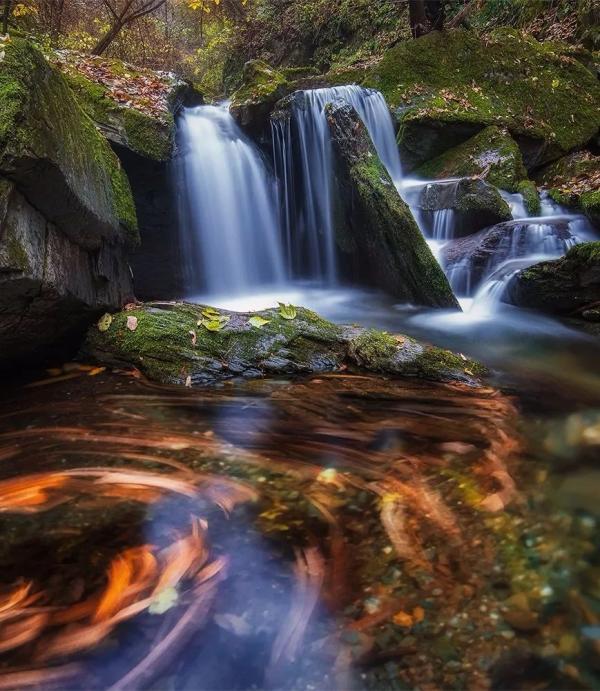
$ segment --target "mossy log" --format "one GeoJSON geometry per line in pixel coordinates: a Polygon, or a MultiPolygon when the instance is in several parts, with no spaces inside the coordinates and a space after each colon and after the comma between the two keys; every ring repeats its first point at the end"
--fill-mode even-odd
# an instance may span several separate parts
{"type": "Polygon", "coordinates": [[[291,319],[283,317],[281,309],[269,309],[254,313],[243,313],[220,310],[209,313],[208,321],[215,321],[214,313],[218,311],[221,327],[214,332],[205,327],[207,306],[186,303],[147,303],[103,319],[89,330],[82,352],[83,357],[111,365],[133,365],[153,381],[174,384],[200,384],[238,376],[251,377],[313,373],[338,370],[350,365],[372,371],[396,375],[421,377],[436,380],[454,380],[474,383],[486,370],[478,363],[446,350],[423,344],[407,336],[394,336],[382,331],[351,326],[339,326],[302,307],[295,308],[296,316],[291,319]],[[260,327],[251,318],[262,317],[260,327]]]}

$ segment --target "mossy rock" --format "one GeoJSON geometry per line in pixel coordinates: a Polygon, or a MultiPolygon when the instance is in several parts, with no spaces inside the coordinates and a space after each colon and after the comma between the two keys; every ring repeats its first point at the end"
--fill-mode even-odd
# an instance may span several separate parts
{"type": "Polygon", "coordinates": [[[396,298],[413,304],[440,307],[459,307],[445,276],[418,228],[409,208],[399,195],[388,172],[378,157],[365,126],[352,106],[340,100],[324,106],[331,134],[336,164],[336,176],[340,189],[340,208],[336,225],[337,244],[352,270],[352,275],[385,290],[396,298]]]}
{"type": "Polygon", "coordinates": [[[207,307],[188,303],[147,303],[104,319],[101,331],[98,325],[90,327],[81,355],[109,365],[131,365],[137,367],[151,380],[171,384],[200,384],[238,376],[253,377],[272,375],[306,374],[343,369],[349,365],[372,371],[402,376],[421,377],[434,380],[455,380],[475,383],[486,371],[480,364],[448,351],[424,344],[406,336],[394,336],[377,330],[337,325],[302,307],[296,307],[296,317],[286,320],[279,309],[270,309],[255,313],[242,313],[217,310],[226,321],[219,331],[210,331],[202,324],[207,307]],[[267,321],[261,326],[254,326],[250,320],[257,316],[267,321]],[[138,321],[133,331],[127,325],[133,318],[138,321]]]}
{"type": "Polygon", "coordinates": [[[54,223],[76,243],[87,248],[99,247],[103,239],[114,241],[126,240],[133,244],[138,241],[136,214],[128,180],[115,154],[79,106],[62,75],[48,64],[40,51],[24,39],[14,38],[5,44],[5,55],[0,65],[0,174],[15,182],[28,201],[54,223]]]}
{"type": "Polygon", "coordinates": [[[490,125],[465,142],[426,162],[415,171],[416,175],[428,179],[480,176],[492,185],[510,192],[517,192],[520,181],[528,178],[519,148],[506,129],[490,125]]]}
{"type": "Polygon", "coordinates": [[[507,129],[520,146],[528,169],[548,162],[589,141],[596,133],[600,124],[599,110],[600,86],[595,76],[560,43],[548,42],[541,43],[512,29],[502,28],[482,36],[473,31],[461,30],[434,32],[415,40],[402,42],[387,52],[381,61],[363,79],[364,84],[381,90],[392,108],[398,112],[400,121],[399,143],[406,169],[414,169],[473,136],[486,126],[495,125],[507,129]]]}
{"type": "Polygon", "coordinates": [[[243,70],[243,84],[232,96],[231,100],[230,111],[240,126],[254,134],[258,133],[268,125],[268,118],[276,102],[288,93],[290,89],[288,81],[283,73],[273,68],[262,60],[252,60],[245,63],[243,70]]]}
{"type": "Polygon", "coordinates": [[[589,312],[590,321],[595,321],[594,317],[600,298],[600,241],[578,244],[569,250],[565,256],[556,260],[541,262],[521,271],[510,282],[507,289],[506,300],[520,306],[536,309],[550,314],[575,318],[585,322],[589,312]]]}
{"type": "Polygon", "coordinates": [[[172,114],[166,111],[161,118],[146,114],[136,108],[120,105],[110,97],[108,89],[101,84],[96,83],[81,74],[68,72],[64,75],[82,107],[108,140],[125,147],[144,157],[159,161],[165,161],[170,158],[173,145],[174,122],[172,114]]]}
{"type": "Polygon", "coordinates": [[[482,229],[512,219],[510,208],[495,187],[478,178],[463,178],[454,182],[442,182],[429,184],[424,188],[416,205],[426,214],[450,208],[454,213],[454,237],[461,237],[472,234],[482,229]]]}
{"type": "Polygon", "coordinates": [[[588,151],[578,151],[562,158],[539,171],[536,177],[538,183],[549,189],[549,194],[557,203],[585,213],[594,225],[600,229],[600,156],[596,156],[588,151]]]}

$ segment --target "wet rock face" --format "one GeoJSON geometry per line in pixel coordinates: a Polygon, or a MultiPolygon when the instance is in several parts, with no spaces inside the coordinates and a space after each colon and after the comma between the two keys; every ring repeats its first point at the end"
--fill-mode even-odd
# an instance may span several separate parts
{"type": "Polygon", "coordinates": [[[477,178],[464,178],[456,182],[428,184],[423,190],[417,204],[425,216],[439,210],[448,209],[454,211],[454,237],[462,237],[475,233],[482,229],[511,219],[510,209],[496,188],[477,178]]]}
{"type": "Polygon", "coordinates": [[[471,382],[485,371],[481,365],[450,352],[421,343],[411,338],[395,336],[372,329],[339,326],[302,307],[295,308],[293,317],[284,317],[281,310],[271,309],[255,313],[239,313],[186,303],[163,303],[143,304],[131,310],[118,313],[102,324],[102,331],[97,325],[90,327],[82,352],[83,356],[106,364],[135,366],[151,379],[162,383],[181,384],[199,384],[238,376],[251,377],[269,375],[303,374],[336,370],[348,364],[371,371],[437,380],[454,380],[471,382]],[[261,317],[260,326],[250,320],[261,317]]]}
{"type": "Polygon", "coordinates": [[[73,341],[79,339],[91,321],[104,310],[114,308],[131,299],[132,293],[131,277],[123,246],[103,239],[98,249],[88,250],[76,244],[28,203],[12,184],[4,182],[2,186],[0,207],[0,368],[10,362],[23,360],[32,361],[45,359],[73,341]]]}
{"type": "Polygon", "coordinates": [[[325,106],[336,160],[336,174],[342,200],[337,222],[337,242],[348,266],[352,267],[353,275],[381,288],[398,298],[414,304],[444,307],[456,307],[457,303],[445,276],[422,236],[408,207],[400,197],[388,173],[378,157],[365,127],[355,110],[348,104],[341,101],[325,106]]]}
{"type": "Polygon", "coordinates": [[[531,224],[521,221],[511,221],[499,224],[475,234],[447,244],[442,250],[442,262],[447,272],[451,273],[460,267],[469,274],[470,289],[475,288],[489,271],[503,263],[506,259],[522,257],[535,251],[544,252],[548,245],[556,246],[557,251],[564,251],[574,239],[569,229],[568,221],[560,219],[546,220],[541,228],[536,224],[531,224]],[[532,247],[532,232],[539,244],[537,248],[532,247]]]}
{"type": "Polygon", "coordinates": [[[125,258],[127,248],[138,241],[136,216],[129,183],[115,154],[79,107],[61,75],[49,66],[40,52],[22,39],[15,39],[7,45],[0,81],[0,203],[0,365],[19,359],[40,360],[82,332],[99,311],[118,308],[132,296],[130,272],[125,258]]]}
{"type": "Polygon", "coordinates": [[[600,242],[590,242],[575,246],[562,258],[555,260],[538,263],[518,273],[509,283],[506,293],[506,301],[519,306],[536,309],[550,314],[573,318],[582,326],[587,323],[595,325],[590,330],[596,332],[598,305],[600,301],[600,242]]]}

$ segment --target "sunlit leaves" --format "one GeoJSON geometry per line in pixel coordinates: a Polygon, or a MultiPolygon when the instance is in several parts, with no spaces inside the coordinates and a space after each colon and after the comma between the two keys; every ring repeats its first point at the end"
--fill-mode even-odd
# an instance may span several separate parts
{"type": "Polygon", "coordinates": [[[291,304],[287,305],[280,302],[279,305],[279,313],[282,318],[289,320],[295,319],[297,315],[297,311],[295,307],[291,304]]]}
{"type": "Polygon", "coordinates": [[[230,320],[230,317],[222,315],[212,319],[203,319],[197,323],[202,326],[207,330],[213,332],[217,332],[222,330],[230,320]]]}

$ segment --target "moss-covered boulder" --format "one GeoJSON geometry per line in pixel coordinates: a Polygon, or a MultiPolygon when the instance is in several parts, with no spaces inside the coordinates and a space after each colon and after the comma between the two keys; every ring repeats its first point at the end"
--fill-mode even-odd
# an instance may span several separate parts
{"type": "Polygon", "coordinates": [[[433,32],[413,41],[404,41],[389,50],[364,80],[365,85],[380,89],[400,118],[399,142],[406,170],[415,168],[468,139],[487,126],[496,125],[507,129],[520,146],[528,169],[560,157],[572,149],[583,145],[595,135],[600,124],[599,110],[600,86],[595,76],[560,43],[541,42],[511,29],[498,29],[484,36],[463,29],[447,32],[433,32]]]}
{"type": "Polygon", "coordinates": [[[476,232],[482,229],[512,219],[511,212],[509,207],[496,188],[479,178],[464,178],[457,181],[449,182],[432,183],[425,186],[415,204],[422,212],[424,218],[438,211],[447,209],[453,211],[453,221],[454,237],[462,237],[476,232]]]}
{"type": "Polygon", "coordinates": [[[591,242],[578,245],[570,249],[565,256],[557,260],[541,262],[519,272],[509,283],[506,293],[506,300],[517,305],[542,311],[554,315],[573,318],[581,325],[591,324],[596,326],[592,328],[600,335],[600,329],[597,325],[600,320],[600,242],[591,242]]]}
{"type": "Polygon", "coordinates": [[[600,229],[600,156],[596,156],[588,151],[578,151],[560,159],[539,171],[536,178],[539,183],[548,189],[550,196],[559,204],[570,207],[585,213],[593,224],[600,229]]]}
{"type": "Polygon", "coordinates": [[[231,113],[241,127],[253,135],[260,134],[268,123],[268,119],[275,103],[289,92],[289,83],[283,73],[273,68],[261,60],[252,60],[245,63],[243,70],[243,85],[232,95],[230,109],[231,113]]]}
{"type": "Polygon", "coordinates": [[[443,307],[456,307],[457,303],[446,278],[424,239],[408,207],[399,195],[387,171],[379,159],[366,129],[353,107],[341,100],[325,107],[335,155],[337,180],[340,187],[342,204],[338,210],[336,235],[339,247],[348,264],[354,269],[353,275],[385,290],[399,299],[413,304],[443,307]]]}
{"type": "Polygon", "coordinates": [[[238,376],[251,377],[333,371],[349,365],[388,374],[443,380],[472,381],[485,372],[481,365],[448,351],[424,344],[406,336],[394,336],[377,330],[337,325],[304,308],[298,307],[292,310],[270,309],[255,313],[237,313],[186,303],[148,303],[100,320],[99,324],[90,328],[83,349],[84,356],[109,365],[133,365],[154,381],[175,384],[197,384],[238,376]]]}
{"type": "Polygon", "coordinates": [[[127,237],[132,242],[137,242],[137,221],[129,184],[117,157],[96,130],[91,120],[84,115],[62,76],[48,64],[41,53],[25,40],[14,38],[4,46],[5,56],[0,65],[0,175],[14,181],[29,201],[77,243],[91,247],[100,246],[102,238],[116,240],[127,237]]]}
{"type": "Polygon", "coordinates": [[[4,58],[0,63],[0,365],[18,359],[32,360],[49,355],[53,347],[81,334],[99,311],[118,308],[132,296],[131,277],[125,249],[138,241],[135,209],[128,180],[115,154],[79,106],[62,76],[46,62],[42,54],[26,41],[15,38],[4,45],[4,58]]]}
{"type": "Polygon", "coordinates": [[[174,114],[183,106],[193,106],[202,104],[202,97],[191,84],[178,78],[173,74],[140,68],[113,58],[85,55],[72,51],[59,51],[51,56],[54,65],[61,70],[80,104],[106,138],[111,142],[124,147],[143,157],[156,161],[165,161],[170,158],[173,146],[175,125],[174,114]]]}
{"type": "Polygon", "coordinates": [[[527,171],[524,165],[521,152],[517,144],[506,129],[492,125],[485,128],[465,142],[444,152],[439,156],[426,162],[415,171],[416,175],[428,179],[436,179],[477,176],[496,187],[513,193],[520,192],[526,199],[528,209],[532,214],[539,210],[539,197],[534,183],[528,180],[527,171]]]}

